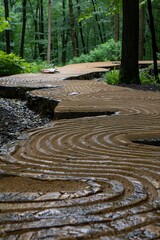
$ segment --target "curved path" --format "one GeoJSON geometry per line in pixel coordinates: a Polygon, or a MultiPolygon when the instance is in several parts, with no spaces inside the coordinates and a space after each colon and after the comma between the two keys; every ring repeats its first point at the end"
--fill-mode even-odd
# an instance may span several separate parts
{"type": "Polygon", "coordinates": [[[160,106],[160,92],[147,92],[108,85],[99,81],[76,80],[66,81],[58,80],[56,87],[33,91],[29,93],[29,99],[34,98],[47,99],[58,104],[55,109],[55,115],[56,119],[73,117],[74,119],[66,119],[56,120],[42,127],[29,131],[25,138],[10,148],[6,154],[0,156],[1,179],[0,184],[0,239],[31,239],[98,239],[102,240],[119,239],[160,239],[160,106]],[[90,111],[90,115],[103,114],[100,116],[78,118],[80,116],[85,116],[90,111]]]}

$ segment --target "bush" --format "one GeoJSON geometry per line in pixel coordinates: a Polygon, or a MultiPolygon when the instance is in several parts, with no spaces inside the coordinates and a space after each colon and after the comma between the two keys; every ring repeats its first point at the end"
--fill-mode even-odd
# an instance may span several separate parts
{"type": "Polygon", "coordinates": [[[48,65],[45,61],[39,60],[38,60],[35,62],[30,63],[30,72],[34,73],[38,73],[39,72],[43,69],[49,68],[53,68],[54,67],[53,64],[48,65]]]}
{"type": "Polygon", "coordinates": [[[112,70],[106,73],[106,83],[113,85],[114,85],[118,84],[119,76],[119,70],[113,69],[115,70],[112,70]]]}
{"type": "Polygon", "coordinates": [[[150,74],[149,75],[148,69],[144,69],[140,70],[140,78],[141,84],[156,84],[156,81],[154,76],[150,74]]]}
{"type": "Polygon", "coordinates": [[[48,65],[44,62],[40,60],[36,62],[30,63],[28,63],[23,59],[19,57],[12,53],[10,54],[6,54],[5,52],[1,51],[0,52],[0,76],[5,76],[17,74],[24,73],[36,73],[40,72],[40,70],[45,68],[54,67],[50,65],[48,65]]]}
{"type": "Polygon", "coordinates": [[[27,72],[30,72],[30,64],[29,64],[19,57],[12,53],[10,54],[8,54],[2,51],[0,51],[0,76],[4,76],[16,74],[27,72]]]}
{"type": "MultiPolygon", "coordinates": [[[[156,81],[153,75],[152,76],[149,72],[150,67],[146,68],[148,69],[141,69],[139,74],[140,78],[141,85],[142,84],[156,84],[156,81]]],[[[119,70],[113,69],[115,70],[112,70],[106,73],[105,78],[106,78],[105,82],[106,80],[106,83],[110,84],[115,85],[119,83],[119,70]]]]}
{"type": "Polygon", "coordinates": [[[98,45],[98,47],[92,50],[87,54],[83,54],[79,57],[74,57],[71,61],[70,59],[69,64],[77,63],[88,62],[92,62],[109,61],[115,61],[120,60],[120,56],[121,50],[120,51],[121,46],[120,42],[115,42],[112,38],[105,43],[100,45],[98,45]]]}

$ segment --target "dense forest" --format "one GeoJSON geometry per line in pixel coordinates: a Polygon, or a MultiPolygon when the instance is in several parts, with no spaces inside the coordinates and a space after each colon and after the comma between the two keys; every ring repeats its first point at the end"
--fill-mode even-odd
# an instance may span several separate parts
{"type": "MultiPolygon", "coordinates": [[[[85,55],[94,49],[99,48],[102,43],[102,48],[116,48],[117,52],[113,55],[112,53],[107,55],[107,49],[105,60],[119,60],[120,56],[120,50],[122,30],[122,10],[121,1],[115,0],[116,1],[82,0],[33,0],[0,0],[0,27],[6,29],[0,32],[0,49],[8,53],[12,52],[30,62],[47,60],[53,64],[58,65],[63,65],[67,63],[72,59],[80,56],[85,62],[85,55]],[[117,48],[116,43],[120,43],[117,48]]],[[[139,42],[139,59],[152,59],[152,48],[150,28],[149,18],[147,6],[147,2],[143,1],[140,1],[139,8],[140,19],[139,42]]],[[[154,18],[157,46],[160,50],[160,27],[159,23],[160,19],[160,2],[158,1],[152,1],[152,7],[154,18]]],[[[104,60],[100,58],[99,60],[104,60]]]]}

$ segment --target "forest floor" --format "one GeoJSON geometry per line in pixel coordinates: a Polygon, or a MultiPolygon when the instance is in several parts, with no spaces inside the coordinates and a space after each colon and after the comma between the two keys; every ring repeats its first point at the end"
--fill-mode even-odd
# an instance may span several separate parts
{"type": "Polygon", "coordinates": [[[102,240],[115,239],[160,239],[160,218],[159,214],[160,202],[160,167],[159,163],[160,157],[160,97],[159,86],[154,85],[130,86],[114,86],[108,85],[98,78],[97,74],[101,75],[111,65],[96,63],[94,64],[78,65],[77,72],[75,66],[69,66],[58,69],[60,73],[52,74],[29,74],[12,76],[0,78],[0,92],[2,97],[12,95],[12,97],[27,96],[27,101],[0,98],[1,132],[2,139],[1,143],[0,168],[0,235],[1,239],[88,239],[98,239],[102,240]],[[48,119],[30,110],[28,106],[42,114],[49,113],[48,119]],[[26,132],[20,133],[27,127],[31,128],[26,132]],[[64,72],[68,70],[66,80],[64,72]]]}

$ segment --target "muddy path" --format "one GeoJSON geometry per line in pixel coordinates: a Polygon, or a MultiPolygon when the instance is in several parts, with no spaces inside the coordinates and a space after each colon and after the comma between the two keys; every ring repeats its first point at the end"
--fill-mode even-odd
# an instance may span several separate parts
{"type": "MultiPolygon", "coordinates": [[[[27,93],[30,104],[38,109],[47,107],[46,102],[54,104],[54,120],[40,128],[30,129],[23,138],[15,144],[9,147],[7,152],[0,156],[0,239],[101,239],[160,239],[160,233],[160,149],[159,145],[160,137],[160,92],[136,90],[124,87],[110,86],[101,81],[93,80],[56,80],[50,80],[54,86],[46,89],[37,89],[27,93]]],[[[6,85],[11,86],[11,78],[7,77],[6,85]]],[[[46,78],[54,78],[50,74],[46,78]]],[[[14,77],[20,81],[19,77],[14,77]]],[[[3,77],[3,85],[5,81],[3,77]]]]}

